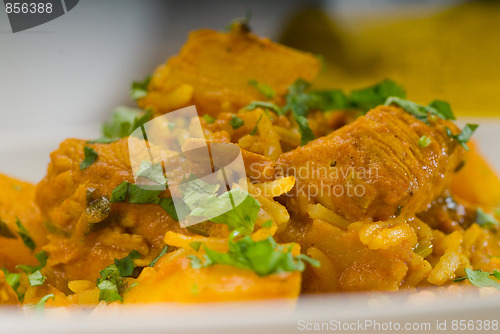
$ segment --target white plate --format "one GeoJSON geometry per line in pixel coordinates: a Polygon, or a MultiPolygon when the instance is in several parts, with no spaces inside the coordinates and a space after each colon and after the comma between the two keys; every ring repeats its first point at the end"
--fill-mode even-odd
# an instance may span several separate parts
{"type": "MultiPolygon", "coordinates": [[[[476,293],[469,295],[437,294],[430,300],[424,299],[419,302],[401,291],[395,294],[340,294],[303,297],[295,306],[286,301],[262,301],[254,302],[192,305],[165,305],[134,307],[111,307],[92,314],[83,310],[72,312],[62,309],[50,309],[42,316],[28,312],[28,317],[18,310],[0,310],[0,333],[49,333],[53,334],[66,333],[221,333],[286,333],[317,332],[308,329],[318,325],[332,325],[325,331],[355,333],[386,332],[391,325],[394,333],[402,332],[405,325],[419,327],[415,332],[439,333],[460,332],[452,326],[485,326],[484,320],[500,322],[500,297],[480,298],[476,293]],[[351,326],[349,330],[339,330],[339,323],[351,326]],[[373,327],[362,326],[371,322],[373,327]]],[[[39,181],[45,173],[50,152],[57,148],[59,142],[68,137],[76,137],[90,139],[98,137],[100,126],[56,129],[44,129],[37,132],[13,132],[0,134],[0,172],[34,182],[39,181]]],[[[500,170],[500,153],[497,148],[500,143],[500,119],[467,119],[460,122],[475,122],[481,125],[475,137],[491,162],[500,170]]],[[[485,333],[500,332],[491,330],[485,333]]]]}

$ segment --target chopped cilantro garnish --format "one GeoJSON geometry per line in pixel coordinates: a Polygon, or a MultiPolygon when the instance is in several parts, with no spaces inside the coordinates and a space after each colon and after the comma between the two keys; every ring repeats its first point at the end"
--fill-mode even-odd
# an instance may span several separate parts
{"type": "Polygon", "coordinates": [[[31,286],[36,286],[43,285],[44,282],[46,278],[47,277],[43,276],[40,270],[38,270],[28,275],[28,278],[31,286]]]}
{"type": "Polygon", "coordinates": [[[496,271],[492,273],[484,272],[480,270],[472,270],[465,267],[466,277],[457,278],[453,281],[458,282],[467,279],[471,282],[470,283],[480,288],[487,287],[492,287],[500,290],[500,283],[496,280],[491,277],[492,276],[496,278],[496,279],[500,279],[500,272],[496,271]]]}
{"type": "Polygon", "coordinates": [[[167,180],[164,174],[163,168],[161,163],[156,163],[152,164],[151,162],[147,161],[142,161],[140,165],[139,170],[135,173],[137,177],[141,177],[146,178],[162,186],[166,186],[167,180]]]}
{"type": "Polygon", "coordinates": [[[113,111],[112,117],[110,122],[103,124],[102,130],[103,136],[102,138],[88,142],[91,143],[110,143],[119,139],[127,137],[136,129],[152,119],[152,112],[149,110],[143,111],[143,110],[120,106],[113,111]]]}
{"type": "Polygon", "coordinates": [[[31,286],[35,286],[42,285],[46,279],[41,272],[41,269],[46,266],[47,261],[48,257],[47,253],[44,251],[40,251],[39,253],[35,254],[35,256],[39,262],[39,266],[19,265],[15,267],[22,270],[28,275],[29,282],[31,286]]]}
{"type": "Polygon", "coordinates": [[[191,210],[190,216],[213,217],[209,218],[213,223],[227,224],[230,230],[237,230],[241,233],[248,234],[252,232],[261,205],[251,196],[246,192],[238,188],[225,192],[221,195],[217,196],[218,185],[212,185],[200,179],[194,179],[189,182],[179,185],[183,195],[183,200],[191,210]],[[236,207],[233,203],[239,203],[236,207]]]}
{"type": "Polygon", "coordinates": [[[56,295],[52,294],[48,294],[41,298],[39,302],[35,305],[35,312],[43,312],[46,304],[49,299],[54,299],[56,295]]]}
{"type": "Polygon", "coordinates": [[[253,101],[244,108],[247,110],[253,110],[257,108],[268,109],[275,112],[276,114],[280,115],[284,114],[284,111],[274,103],[261,101],[253,101]]]}
{"type": "Polygon", "coordinates": [[[310,92],[311,98],[312,99],[311,104],[314,107],[321,110],[332,110],[347,109],[351,107],[347,96],[340,90],[325,90],[323,91],[316,91],[310,92]]]}
{"type": "Polygon", "coordinates": [[[36,245],[34,241],[29,234],[29,233],[16,216],[16,224],[18,228],[18,234],[21,238],[26,247],[28,247],[32,252],[36,247],[36,245]]]}
{"type": "Polygon", "coordinates": [[[149,265],[149,267],[153,267],[161,257],[162,257],[166,254],[168,249],[168,245],[165,245],[164,247],[155,259],[153,259],[149,265]]]}
{"type": "Polygon", "coordinates": [[[147,89],[151,79],[151,76],[147,76],[143,81],[140,81],[136,82],[136,81],[132,82],[130,93],[130,97],[134,100],[137,100],[147,95],[147,89]]]}
{"type": "Polygon", "coordinates": [[[201,235],[206,237],[210,236],[209,235],[208,231],[200,227],[195,225],[190,225],[192,226],[187,226],[186,229],[187,230],[192,233],[195,234],[201,235]]]}
{"type": "Polygon", "coordinates": [[[215,118],[214,118],[207,114],[203,115],[202,117],[205,121],[206,122],[209,124],[211,124],[215,122],[215,118]]]}
{"type": "Polygon", "coordinates": [[[411,101],[407,100],[397,97],[392,96],[387,98],[384,104],[389,105],[394,104],[400,107],[413,116],[424,123],[429,124],[428,115],[429,117],[430,108],[419,105],[411,101]]]}
{"type": "Polygon", "coordinates": [[[487,229],[495,228],[500,226],[500,224],[493,215],[491,215],[485,212],[480,208],[476,208],[476,223],[480,226],[487,229]]]}
{"type": "Polygon", "coordinates": [[[233,114],[231,117],[230,123],[233,129],[237,129],[242,126],[244,125],[244,121],[240,118],[237,116],[233,114]]]}
{"type": "Polygon", "coordinates": [[[393,97],[406,98],[406,92],[402,87],[392,80],[386,79],[372,86],[363,89],[353,90],[350,94],[349,98],[351,106],[357,109],[361,109],[364,113],[375,107],[384,103],[388,97],[393,97]]]}
{"type": "MultiPolygon", "coordinates": [[[[192,255],[188,256],[193,268],[200,268],[219,263],[233,266],[237,268],[252,270],[261,276],[290,271],[303,270],[305,261],[318,266],[316,261],[304,255],[294,257],[291,253],[291,247],[277,245],[272,237],[259,241],[254,241],[249,235],[253,230],[260,208],[259,202],[243,190],[236,188],[217,196],[218,186],[209,184],[202,180],[196,179],[188,183],[181,184],[181,190],[186,204],[190,207],[192,216],[200,216],[213,217],[220,212],[225,212],[213,218],[208,218],[213,222],[227,225],[231,233],[229,240],[229,249],[227,253],[222,253],[209,249],[204,244],[205,255],[203,261],[196,256],[192,255]],[[236,241],[236,237],[241,235],[245,236],[236,241]],[[237,207],[232,203],[240,203],[237,207]]],[[[200,243],[191,243],[190,246],[196,250],[200,248],[200,243]]]]}
{"type": "MultiPolygon", "coordinates": [[[[398,97],[390,97],[385,101],[385,105],[389,105],[393,104],[397,105],[424,123],[429,124],[433,115],[445,120],[454,120],[456,119],[448,103],[437,99],[427,106],[422,106],[411,101],[405,100],[398,97]]],[[[446,132],[449,137],[458,141],[463,148],[468,151],[469,149],[466,143],[467,143],[477,128],[478,124],[466,124],[466,125],[459,135],[454,135],[449,128],[446,128],[446,132]]]]}
{"type": "Polygon", "coordinates": [[[126,202],[134,204],[156,204],[160,206],[175,220],[179,219],[171,198],[162,198],[158,196],[164,191],[162,190],[154,190],[141,188],[140,186],[124,181],[112,191],[110,202],[113,203],[122,202],[126,202]]]}
{"type": "Polygon", "coordinates": [[[80,170],[84,170],[85,169],[95,162],[98,157],[98,156],[97,152],[90,147],[84,147],[84,159],[80,164],[80,170]]]}
{"type": "Polygon", "coordinates": [[[16,239],[17,237],[9,228],[5,222],[0,218],[0,236],[5,238],[12,239],[16,239]]]}
{"type": "Polygon", "coordinates": [[[423,148],[429,146],[432,141],[430,138],[424,135],[418,140],[418,145],[423,148]]]}
{"type": "Polygon", "coordinates": [[[18,288],[20,285],[20,273],[16,273],[10,272],[4,267],[2,269],[3,273],[4,271],[6,281],[14,291],[17,295],[19,301],[22,301],[24,297],[24,294],[19,292],[18,288]]]}
{"type": "Polygon", "coordinates": [[[187,258],[191,260],[190,263],[192,268],[195,269],[199,269],[203,267],[203,265],[201,261],[197,256],[193,255],[188,255],[187,258]]]}
{"type": "Polygon", "coordinates": [[[268,220],[262,224],[263,229],[264,228],[268,228],[272,227],[272,220],[268,220]]]}
{"type": "Polygon", "coordinates": [[[471,124],[467,123],[461,132],[457,135],[453,135],[450,129],[446,127],[446,131],[449,137],[454,139],[458,141],[463,148],[467,151],[469,151],[469,146],[468,148],[467,143],[471,137],[478,127],[478,125],[476,124],[471,124]]]}
{"type": "Polygon", "coordinates": [[[255,126],[250,133],[251,136],[255,135],[258,129],[258,126],[261,120],[264,115],[265,114],[261,114],[257,121],[255,126]]]}
{"type": "Polygon", "coordinates": [[[195,241],[197,242],[192,242],[188,245],[192,248],[197,251],[199,251],[201,244],[201,242],[199,242],[195,241]]]}
{"type": "Polygon", "coordinates": [[[104,301],[108,303],[119,300],[120,301],[124,301],[119,291],[122,289],[124,278],[129,276],[133,273],[135,266],[133,259],[137,259],[141,257],[135,249],[131,253],[121,260],[115,259],[115,263],[107,267],[100,271],[100,278],[98,279],[96,284],[100,291],[99,297],[99,301],[104,301]]]}
{"type": "Polygon", "coordinates": [[[301,146],[302,146],[315,139],[316,138],[314,134],[310,128],[309,125],[307,118],[299,115],[300,116],[296,116],[296,120],[299,128],[299,131],[301,135],[301,146]]]}
{"type": "Polygon", "coordinates": [[[254,87],[264,96],[268,99],[271,99],[275,97],[275,93],[273,89],[268,85],[264,83],[257,82],[256,80],[252,80],[248,81],[248,84],[254,87]]]}
{"type": "Polygon", "coordinates": [[[285,97],[286,101],[286,104],[283,111],[292,111],[294,116],[306,116],[310,109],[312,108],[316,101],[309,93],[306,93],[306,90],[310,87],[310,83],[304,80],[299,78],[292,85],[288,87],[288,93],[285,97]]]}
{"type": "Polygon", "coordinates": [[[301,145],[304,145],[310,141],[315,139],[315,136],[309,126],[306,116],[310,109],[316,106],[317,101],[314,96],[305,92],[311,84],[302,79],[297,79],[288,89],[288,93],[285,98],[287,103],[283,109],[285,111],[291,111],[297,122],[300,134],[301,134],[301,145]]]}
{"type": "Polygon", "coordinates": [[[303,271],[305,268],[305,261],[314,266],[319,266],[319,262],[302,254],[294,257],[291,252],[292,246],[286,246],[278,245],[271,236],[261,241],[254,241],[250,236],[246,236],[234,242],[234,234],[230,237],[229,244],[229,250],[226,254],[209,249],[205,245],[204,249],[206,253],[203,263],[197,258],[192,256],[190,257],[193,268],[207,267],[216,264],[220,264],[229,265],[237,268],[251,270],[261,276],[265,276],[282,272],[303,271]]]}
{"type": "Polygon", "coordinates": [[[135,265],[133,261],[135,259],[139,259],[140,257],[140,253],[135,250],[132,251],[132,252],[128,254],[125,258],[119,259],[115,259],[115,264],[118,268],[119,272],[122,277],[126,277],[132,275],[133,272],[135,268],[135,265]]]}
{"type": "Polygon", "coordinates": [[[227,24],[223,29],[223,31],[229,32],[230,31],[232,32],[236,30],[240,32],[247,33],[251,31],[250,25],[251,17],[251,12],[247,11],[245,15],[245,17],[239,17],[234,19],[227,24]]]}
{"type": "Polygon", "coordinates": [[[440,100],[433,100],[429,105],[429,107],[433,108],[435,110],[435,114],[439,116],[441,118],[447,120],[456,120],[456,118],[452,111],[450,106],[447,102],[440,100]]]}

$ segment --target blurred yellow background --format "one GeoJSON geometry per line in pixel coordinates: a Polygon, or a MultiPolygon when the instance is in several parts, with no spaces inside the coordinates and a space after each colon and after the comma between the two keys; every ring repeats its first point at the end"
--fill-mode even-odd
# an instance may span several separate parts
{"type": "Polygon", "coordinates": [[[315,83],[316,88],[342,88],[347,90],[370,85],[385,78],[390,78],[405,86],[409,99],[424,104],[438,98],[449,102],[456,114],[463,116],[500,116],[500,1],[473,1],[453,6],[434,14],[407,19],[403,13],[399,16],[394,14],[385,16],[375,15],[360,18],[353,27],[345,27],[338,23],[323,11],[318,9],[306,9],[299,12],[289,20],[281,36],[281,42],[290,46],[320,54],[324,57],[326,68],[315,83]]]}

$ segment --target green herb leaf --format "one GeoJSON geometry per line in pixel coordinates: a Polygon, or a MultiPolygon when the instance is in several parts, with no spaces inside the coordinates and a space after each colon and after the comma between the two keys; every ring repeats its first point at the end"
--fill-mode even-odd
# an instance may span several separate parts
{"type": "Polygon", "coordinates": [[[80,170],[84,170],[85,169],[95,162],[98,157],[98,155],[96,151],[89,147],[84,147],[84,153],[85,157],[81,164],[80,165],[80,170]]]}
{"type": "Polygon", "coordinates": [[[179,215],[184,213],[177,213],[172,198],[162,198],[158,196],[163,192],[163,190],[145,189],[135,184],[124,181],[112,191],[110,202],[113,203],[122,202],[126,202],[134,204],[156,204],[163,208],[174,220],[179,220],[179,215]]]}
{"type": "Polygon", "coordinates": [[[201,242],[192,242],[188,245],[192,248],[197,251],[199,251],[201,244],[201,242]]]}
{"type": "Polygon", "coordinates": [[[119,301],[123,301],[120,291],[123,285],[123,278],[132,275],[135,268],[135,265],[132,260],[140,258],[139,254],[135,249],[131,253],[121,260],[115,259],[115,263],[107,267],[100,271],[100,277],[97,281],[97,286],[100,290],[99,301],[105,301],[108,303],[119,300],[119,301]]]}
{"type": "Polygon", "coordinates": [[[434,109],[437,116],[445,120],[456,120],[456,118],[452,111],[450,106],[447,102],[440,100],[433,100],[428,106],[434,109]]]}
{"type": "Polygon", "coordinates": [[[118,286],[110,280],[103,280],[97,284],[98,289],[99,287],[100,292],[99,297],[99,301],[105,301],[106,303],[110,303],[114,301],[123,301],[122,297],[118,291],[118,286]]]}
{"type": "Polygon", "coordinates": [[[214,118],[207,114],[203,115],[202,117],[205,121],[206,122],[209,124],[211,124],[215,122],[215,118],[214,118]]]}
{"type": "Polygon", "coordinates": [[[15,239],[17,238],[16,234],[15,234],[11,231],[10,230],[6,223],[0,218],[0,236],[6,238],[11,239],[15,239]]]}
{"type": "Polygon", "coordinates": [[[423,148],[427,147],[431,144],[432,140],[428,137],[424,135],[418,140],[418,145],[423,148]]]}
{"type": "Polygon", "coordinates": [[[158,260],[166,254],[168,249],[168,245],[165,245],[165,246],[161,251],[158,256],[154,259],[153,259],[149,265],[149,267],[154,267],[158,260]]]}
{"type": "Polygon", "coordinates": [[[39,261],[40,265],[40,269],[46,266],[46,265],[48,258],[48,254],[43,250],[35,254],[35,258],[39,261]]]}
{"type": "Polygon", "coordinates": [[[240,118],[237,116],[233,114],[231,117],[230,123],[234,130],[244,125],[244,121],[240,118]]]}
{"type": "Polygon", "coordinates": [[[17,265],[16,268],[20,269],[25,272],[28,276],[29,281],[31,286],[35,286],[42,285],[46,278],[41,274],[41,269],[46,266],[48,255],[45,251],[41,251],[34,255],[39,262],[39,266],[21,265],[17,265]]]}
{"type": "Polygon", "coordinates": [[[327,111],[332,110],[347,109],[351,107],[350,101],[349,100],[345,93],[340,90],[324,90],[322,91],[314,91],[309,93],[311,99],[309,102],[310,106],[316,109],[327,111]]]}
{"type": "Polygon", "coordinates": [[[44,282],[46,278],[42,274],[40,270],[36,270],[36,271],[30,274],[28,274],[28,278],[31,286],[38,286],[43,285],[44,282]]]}
{"type": "Polygon", "coordinates": [[[250,133],[251,136],[255,135],[258,129],[258,124],[259,124],[261,120],[264,115],[265,114],[261,114],[257,121],[255,126],[251,132],[250,133]]]}
{"type": "Polygon", "coordinates": [[[261,101],[253,101],[244,108],[247,110],[253,110],[257,108],[269,109],[279,115],[283,115],[284,111],[274,103],[261,101]]]}
{"type": "Polygon", "coordinates": [[[413,116],[424,123],[429,124],[428,115],[429,110],[425,107],[417,104],[411,101],[407,100],[397,97],[392,96],[387,98],[384,104],[388,106],[394,104],[400,107],[413,116]]]}
{"type": "Polygon", "coordinates": [[[376,107],[376,106],[384,104],[387,98],[391,97],[395,97],[403,99],[406,97],[406,92],[402,87],[392,80],[386,79],[372,86],[365,88],[351,91],[349,98],[351,106],[366,112],[376,107]]]}
{"type": "Polygon", "coordinates": [[[471,124],[467,123],[459,135],[453,135],[450,129],[446,127],[446,131],[449,137],[454,139],[458,141],[463,148],[467,151],[469,151],[469,146],[468,148],[467,143],[470,139],[470,138],[476,130],[477,129],[479,125],[475,124],[471,124]]]}
{"type": "Polygon", "coordinates": [[[231,231],[236,229],[240,233],[247,234],[252,233],[254,226],[260,207],[258,201],[246,192],[238,188],[225,192],[219,196],[215,196],[219,186],[210,184],[200,179],[196,179],[188,183],[181,184],[180,188],[183,195],[183,200],[191,210],[190,216],[215,217],[210,219],[213,223],[226,224],[231,231]],[[234,208],[234,203],[241,203],[234,208]],[[217,216],[219,212],[226,212],[217,216]]]}
{"type": "Polygon", "coordinates": [[[268,228],[272,227],[272,220],[268,220],[262,224],[263,229],[264,228],[268,228]]]}
{"type": "Polygon", "coordinates": [[[310,83],[300,78],[299,77],[288,89],[288,93],[285,97],[286,101],[286,106],[282,109],[285,111],[291,111],[295,117],[300,116],[306,116],[312,107],[311,103],[315,105],[316,101],[311,95],[305,92],[310,86],[310,83]]]}
{"type": "Polygon", "coordinates": [[[492,287],[497,289],[500,290],[500,283],[494,279],[490,277],[492,274],[478,270],[471,270],[467,268],[465,268],[466,276],[467,274],[467,279],[469,279],[470,283],[476,286],[481,288],[486,287],[492,287]]]}
{"type": "Polygon", "coordinates": [[[150,180],[163,187],[165,187],[167,183],[167,178],[165,177],[162,165],[159,163],[155,163],[153,164],[149,161],[142,161],[140,165],[139,169],[136,173],[136,177],[146,178],[150,180]]]}
{"type": "Polygon", "coordinates": [[[147,122],[152,119],[152,112],[149,110],[143,111],[143,110],[120,106],[113,111],[112,117],[110,122],[104,124],[102,128],[103,138],[91,142],[109,143],[118,140],[118,139],[127,137],[137,128],[143,125],[147,122]]]}
{"type": "Polygon", "coordinates": [[[247,11],[245,15],[245,17],[239,17],[232,20],[223,28],[223,31],[229,32],[232,31],[236,31],[240,32],[247,33],[251,31],[250,26],[251,16],[251,12],[247,11]]]}
{"type": "Polygon", "coordinates": [[[190,263],[192,268],[195,269],[199,269],[203,267],[201,260],[196,256],[194,255],[190,255],[186,257],[191,260],[190,263]]]}
{"type": "Polygon", "coordinates": [[[139,259],[140,255],[138,251],[134,250],[131,253],[124,258],[120,259],[115,259],[115,264],[119,270],[120,276],[125,277],[130,276],[132,275],[135,268],[136,267],[134,262],[132,261],[135,259],[139,259]]]}
{"type": "Polygon", "coordinates": [[[264,83],[260,83],[255,80],[251,80],[247,82],[249,83],[248,84],[256,88],[260,93],[266,97],[266,98],[271,99],[275,97],[275,93],[273,89],[268,85],[264,83]]]}
{"type": "Polygon", "coordinates": [[[500,224],[493,215],[491,215],[485,212],[480,208],[476,208],[476,223],[483,228],[489,229],[496,228],[500,226],[500,224]]]}
{"type": "Polygon", "coordinates": [[[36,247],[36,245],[34,241],[29,234],[29,233],[16,216],[16,224],[18,228],[18,234],[21,238],[26,247],[28,247],[33,252],[36,247]]]}
{"type": "Polygon", "coordinates": [[[229,250],[226,254],[212,250],[204,246],[206,254],[204,264],[200,259],[195,256],[190,256],[192,268],[199,268],[219,264],[229,265],[237,268],[251,270],[261,276],[265,276],[284,272],[301,271],[305,269],[304,261],[314,266],[319,266],[319,262],[303,254],[294,257],[291,252],[292,247],[278,246],[272,237],[259,241],[255,241],[249,236],[244,237],[234,242],[234,231],[229,241],[229,250]]]}
{"type": "Polygon", "coordinates": [[[35,312],[43,312],[46,304],[49,299],[53,299],[55,298],[54,294],[48,294],[41,298],[39,302],[35,305],[35,312]]]}
{"type": "Polygon", "coordinates": [[[132,83],[130,92],[130,96],[133,100],[137,100],[141,98],[146,96],[148,92],[147,89],[149,84],[151,80],[151,76],[148,76],[142,81],[137,82],[135,81],[132,83]]]}
{"type": "Polygon", "coordinates": [[[312,108],[318,108],[318,100],[316,96],[305,92],[310,86],[311,84],[302,79],[297,79],[288,89],[288,93],[285,98],[287,102],[283,110],[292,112],[297,122],[300,134],[301,134],[301,145],[304,145],[308,142],[315,139],[315,137],[309,126],[306,116],[312,108]]]}
{"type": "Polygon", "coordinates": [[[314,134],[310,128],[309,125],[307,118],[303,117],[305,116],[296,116],[296,120],[299,128],[299,131],[301,135],[301,146],[303,146],[316,138],[314,134]]]}
{"type": "MultiPolygon", "coordinates": [[[[448,103],[443,101],[437,100],[433,101],[429,106],[425,107],[417,104],[413,102],[396,97],[390,97],[385,101],[385,105],[389,105],[394,104],[399,106],[412,115],[421,121],[427,124],[430,124],[430,117],[433,115],[445,120],[454,120],[455,118],[448,103]]],[[[467,124],[459,135],[454,135],[449,128],[446,128],[446,132],[449,137],[458,141],[465,150],[470,150],[466,144],[477,128],[478,124],[467,124]]]]}
{"type": "Polygon", "coordinates": [[[3,273],[4,272],[6,281],[14,291],[17,295],[19,301],[22,301],[24,297],[24,294],[21,294],[18,290],[19,285],[20,287],[20,274],[18,273],[12,273],[8,271],[4,266],[2,269],[3,273]]]}
{"type": "Polygon", "coordinates": [[[195,225],[190,225],[192,226],[187,226],[186,229],[187,230],[192,233],[195,234],[201,235],[207,237],[209,236],[209,233],[204,229],[200,227],[195,225]]]}
{"type": "Polygon", "coordinates": [[[104,137],[93,140],[87,141],[88,144],[108,144],[113,142],[119,139],[120,138],[107,138],[104,137]]]}

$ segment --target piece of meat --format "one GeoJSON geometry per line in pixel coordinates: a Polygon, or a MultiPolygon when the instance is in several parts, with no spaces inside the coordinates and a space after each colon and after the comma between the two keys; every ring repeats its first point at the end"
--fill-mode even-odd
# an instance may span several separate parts
{"type": "MultiPolygon", "coordinates": [[[[113,262],[115,258],[123,258],[136,249],[141,255],[141,259],[146,263],[154,258],[164,246],[163,238],[167,230],[180,232],[179,224],[170,217],[159,205],[151,204],[109,203],[105,212],[94,212],[92,203],[110,198],[113,190],[123,181],[134,182],[129,155],[128,139],[124,139],[108,144],[89,144],[85,140],[69,139],[62,142],[58,150],[52,153],[47,175],[37,186],[36,200],[43,214],[44,221],[48,222],[49,243],[44,247],[49,256],[47,275],[58,289],[65,291],[68,287],[62,287],[65,281],[79,279],[95,280],[101,270],[113,262]],[[84,170],[80,170],[80,163],[84,160],[84,146],[92,147],[98,154],[97,160],[84,170]]],[[[145,156],[143,160],[147,160],[147,152],[143,152],[145,156]]]]}
{"type": "Polygon", "coordinates": [[[450,179],[463,157],[463,149],[445,133],[448,126],[455,134],[459,131],[452,122],[437,120],[430,126],[418,120],[400,108],[389,106],[379,106],[354,122],[339,129],[324,137],[319,138],[301,147],[282,155],[277,162],[276,168],[277,174],[292,175],[298,180],[296,186],[292,191],[292,196],[302,195],[320,203],[351,221],[370,219],[374,221],[389,219],[402,213],[409,217],[421,211],[449,185],[450,179]],[[417,142],[424,135],[431,139],[431,143],[426,147],[421,147],[417,142]]]}
{"type": "Polygon", "coordinates": [[[238,29],[225,33],[207,29],[191,32],[187,41],[178,55],[169,59],[167,63],[156,69],[149,84],[147,96],[138,101],[142,108],[151,108],[157,113],[161,114],[190,105],[195,104],[200,114],[218,115],[221,111],[234,112],[254,100],[266,99],[257,89],[248,83],[250,79],[269,85],[278,97],[286,93],[288,87],[298,78],[310,81],[316,77],[321,65],[314,55],[291,49],[272,42],[268,39],[260,38],[253,34],[238,29]]]}

